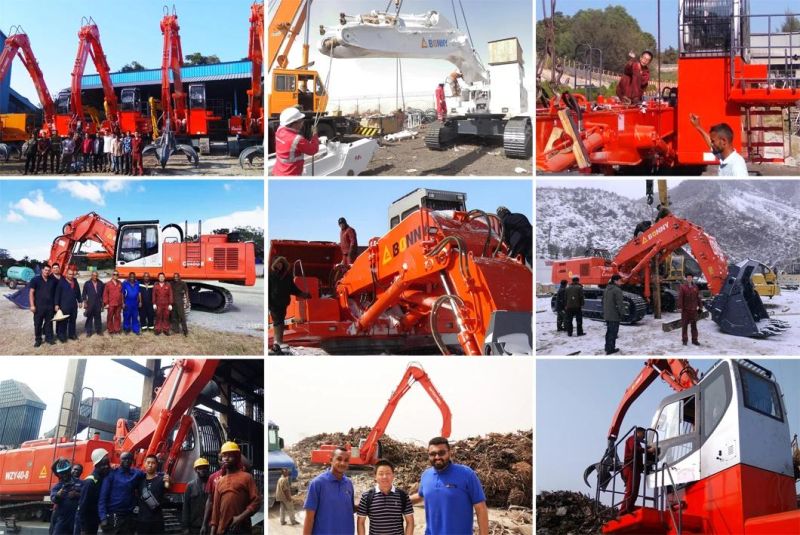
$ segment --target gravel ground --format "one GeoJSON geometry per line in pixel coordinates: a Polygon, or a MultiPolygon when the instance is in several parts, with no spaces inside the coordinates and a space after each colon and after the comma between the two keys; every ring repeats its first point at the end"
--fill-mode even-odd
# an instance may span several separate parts
{"type": "Polygon", "coordinates": [[[461,142],[444,151],[434,151],[425,147],[424,138],[426,125],[423,125],[416,138],[393,142],[381,141],[367,169],[361,176],[389,175],[394,176],[429,176],[433,175],[454,176],[516,176],[523,177],[532,175],[533,165],[531,160],[505,158],[501,143],[484,144],[469,141],[461,142]]]}

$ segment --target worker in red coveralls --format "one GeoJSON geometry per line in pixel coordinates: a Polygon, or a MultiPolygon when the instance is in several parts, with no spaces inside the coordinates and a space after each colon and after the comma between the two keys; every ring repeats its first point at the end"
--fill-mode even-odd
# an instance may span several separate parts
{"type": "Polygon", "coordinates": [[[678,307],[681,311],[682,339],[683,345],[687,345],[688,341],[687,328],[691,325],[691,336],[693,345],[699,345],[697,323],[698,317],[702,309],[702,303],[699,296],[699,290],[697,286],[693,284],[693,274],[686,274],[686,282],[679,287],[678,302],[678,307]]]}
{"type": "Polygon", "coordinates": [[[340,228],[340,247],[342,251],[343,257],[342,263],[345,265],[351,265],[357,257],[357,238],[355,230],[349,226],[345,218],[341,216],[338,220],[338,224],[340,228]]]}
{"type": "Polygon", "coordinates": [[[136,131],[132,140],[132,175],[136,175],[143,176],[143,169],[142,154],[144,147],[144,141],[139,132],[140,131],[136,131]]]}
{"type": "Polygon", "coordinates": [[[629,53],[629,60],[624,67],[623,74],[617,85],[616,94],[623,103],[637,105],[641,103],[645,91],[649,83],[650,79],[649,64],[653,57],[652,51],[644,50],[637,61],[634,52],[629,53]]]}
{"type": "Polygon", "coordinates": [[[444,91],[444,83],[440,83],[435,91],[435,99],[437,118],[440,121],[444,121],[445,117],[446,119],[447,108],[444,91]]]}
{"type": "Polygon", "coordinates": [[[114,271],[111,281],[105,284],[103,291],[103,303],[107,310],[107,330],[109,334],[117,334],[121,332],[121,316],[123,301],[122,286],[119,280],[119,273],[114,271]]]}
{"type": "Polygon", "coordinates": [[[158,274],[158,281],[154,286],[152,291],[153,307],[155,311],[156,318],[155,323],[155,334],[159,335],[163,333],[168,336],[170,335],[170,312],[172,309],[173,296],[172,289],[172,285],[166,282],[165,275],[163,272],[158,274]]]}
{"type": "Polygon", "coordinates": [[[280,118],[280,125],[275,134],[276,163],[272,172],[273,176],[300,176],[303,172],[305,155],[315,155],[319,149],[319,139],[316,127],[312,128],[312,137],[310,141],[304,138],[300,131],[305,120],[305,115],[294,106],[281,111],[280,118]]]}
{"type": "Polygon", "coordinates": [[[641,444],[645,439],[645,429],[641,427],[637,427],[635,433],[629,437],[625,442],[624,464],[622,471],[622,477],[625,483],[625,489],[623,501],[619,511],[620,515],[629,513],[633,513],[636,501],[639,491],[641,476],[644,469],[645,458],[644,453],[655,453],[655,447],[641,444]]]}

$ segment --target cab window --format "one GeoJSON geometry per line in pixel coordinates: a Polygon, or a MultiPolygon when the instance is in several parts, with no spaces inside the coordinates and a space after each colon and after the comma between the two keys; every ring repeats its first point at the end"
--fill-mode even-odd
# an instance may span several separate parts
{"type": "Polygon", "coordinates": [[[741,374],[744,397],[744,403],[747,408],[779,420],[783,421],[783,416],[776,384],[744,368],[740,368],[741,374]]]}
{"type": "Polygon", "coordinates": [[[124,230],[122,236],[119,255],[120,259],[126,262],[130,262],[138,259],[142,257],[142,228],[130,228],[124,230]]]}
{"type": "Polygon", "coordinates": [[[275,91],[294,92],[296,85],[296,80],[294,76],[286,75],[276,75],[275,91]]]}

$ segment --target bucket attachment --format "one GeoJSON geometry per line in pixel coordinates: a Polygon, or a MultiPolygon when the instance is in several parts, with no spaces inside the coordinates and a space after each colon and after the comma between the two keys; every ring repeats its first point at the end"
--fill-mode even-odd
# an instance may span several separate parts
{"type": "Polygon", "coordinates": [[[774,319],[770,319],[759,295],[754,289],[751,279],[753,272],[760,264],[755,261],[749,260],[738,265],[730,265],[728,269],[728,275],[721,291],[713,300],[711,306],[712,319],[719,325],[722,332],[736,336],[764,338],[782,333],[789,328],[788,322],[774,319]]]}
{"type": "Polygon", "coordinates": [[[484,343],[484,355],[532,355],[532,312],[506,311],[495,311],[492,315],[484,343]]]}
{"type": "Polygon", "coordinates": [[[30,306],[29,294],[30,286],[30,281],[22,287],[11,293],[4,296],[10,301],[20,308],[24,309],[28,309],[30,306]]]}

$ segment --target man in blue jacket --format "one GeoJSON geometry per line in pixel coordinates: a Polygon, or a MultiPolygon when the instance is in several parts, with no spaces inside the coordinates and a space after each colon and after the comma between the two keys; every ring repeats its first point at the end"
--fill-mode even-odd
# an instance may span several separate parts
{"type": "Polygon", "coordinates": [[[86,317],[85,330],[88,338],[95,333],[102,336],[102,312],[104,307],[103,302],[103,297],[104,283],[99,278],[97,271],[92,271],[90,280],[83,285],[82,298],[86,317]]]}
{"type": "Polygon", "coordinates": [[[55,299],[55,312],[60,311],[69,317],[57,322],[56,327],[56,334],[58,338],[62,343],[66,343],[68,338],[72,340],[77,340],[76,325],[76,319],[81,303],[81,293],[80,286],[75,278],[76,270],[69,266],[66,271],[65,277],[60,279],[56,288],[55,299]]]}
{"type": "Polygon", "coordinates": [[[127,280],[123,282],[122,286],[123,302],[123,330],[127,336],[132,330],[136,335],[140,335],[139,310],[142,304],[140,284],[136,279],[135,273],[131,272],[127,280]]]}
{"type": "Polygon", "coordinates": [[[72,465],[69,460],[61,458],[54,462],[51,468],[53,473],[58,476],[59,482],[51,488],[50,497],[51,501],[54,505],[54,511],[51,517],[50,535],[73,535],[74,521],[81,493],[81,481],[72,477],[71,471],[72,465]]]}
{"type": "Polygon", "coordinates": [[[133,511],[137,504],[136,491],[141,479],[145,477],[145,472],[132,468],[133,456],[131,452],[123,452],[120,458],[120,466],[112,471],[102,482],[98,507],[100,524],[104,534],[126,535],[136,532],[136,517],[133,511]]]}

